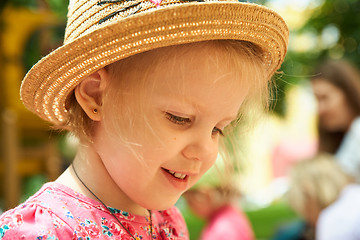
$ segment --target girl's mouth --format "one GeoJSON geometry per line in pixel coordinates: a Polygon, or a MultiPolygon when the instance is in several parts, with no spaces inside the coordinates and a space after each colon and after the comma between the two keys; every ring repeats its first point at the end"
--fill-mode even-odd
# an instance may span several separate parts
{"type": "Polygon", "coordinates": [[[176,178],[182,180],[183,180],[188,176],[185,174],[176,172],[163,168],[162,169],[164,170],[168,173],[175,177],[176,178]]]}

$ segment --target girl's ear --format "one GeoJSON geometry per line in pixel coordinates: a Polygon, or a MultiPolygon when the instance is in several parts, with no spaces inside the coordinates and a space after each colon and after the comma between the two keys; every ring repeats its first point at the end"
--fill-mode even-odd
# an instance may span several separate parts
{"type": "Polygon", "coordinates": [[[102,101],[103,93],[109,81],[108,76],[108,72],[103,68],[98,71],[85,78],[81,83],[77,85],[74,91],[76,99],[84,111],[88,116],[88,117],[94,121],[100,121],[102,112],[102,101]]]}

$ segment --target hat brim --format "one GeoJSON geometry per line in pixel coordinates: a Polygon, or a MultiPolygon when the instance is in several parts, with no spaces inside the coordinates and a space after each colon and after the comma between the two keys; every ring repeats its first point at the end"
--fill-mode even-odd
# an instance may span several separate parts
{"type": "Polygon", "coordinates": [[[21,85],[21,98],[27,108],[46,120],[56,124],[60,124],[68,119],[68,113],[65,107],[66,98],[83,78],[107,65],[135,54],[162,47],[209,40],[228,39],[250,41],[261,47],[266,55],[268,76],[271,77],[280,66],[284,59],[287,50],[288,36],[288,27],[282,18],[272,10],[255,4],[220,2],[207,2],[205,3],[193,3],[177,5],[137,14],[94,31],[60,47],[40,60],[26,75],[21,85]]]}

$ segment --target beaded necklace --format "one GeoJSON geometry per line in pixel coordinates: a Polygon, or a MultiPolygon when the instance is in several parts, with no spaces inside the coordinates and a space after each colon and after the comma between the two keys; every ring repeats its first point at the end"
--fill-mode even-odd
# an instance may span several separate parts
{"type": "MultiPolygon", "coordinates": [[[[95,193],[93,193],[90,189],[82,180],[79,176],[76,170],[75,169],[74,164],[71,164],[71,166],[77,178],[88,191],[104,206],[117,221],[126,231],[134,240],[136,240],[136,239],[130,231],[125,227],[111,210],[111,209],[108,208],[99,197],[97,197],[95,193]]],[[[150,210],[148,210],[148,211],[150,215],[150,231],[151,239],[153,239],[153,234],[152,219],[152,215],[150,210]]]]}

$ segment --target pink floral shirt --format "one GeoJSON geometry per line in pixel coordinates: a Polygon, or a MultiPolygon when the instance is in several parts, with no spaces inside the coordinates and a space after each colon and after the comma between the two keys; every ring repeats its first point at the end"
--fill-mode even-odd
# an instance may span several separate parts
{"type": "MultiPolygon", "coordinates": [[[[103,239],[120,239],[133,240],[133,239],[102,204],[79,193],[61,184],[52,182],[46,184],[35,194],[24,203],[0,216],[0,240],[26,239],[47,240],[65,239],[80,240],[103,239]]],[[[174,207],[164,211],[152,211],[153,239],[165,239],[178,240],[189,239],[186,225],[179,211],[174,207]]],[[[136,239],[142,240],[151,239],[150,234],[150,230],[149,217],[139,216],[123,211],[112,208],[109,208],[136,239]]]]}

